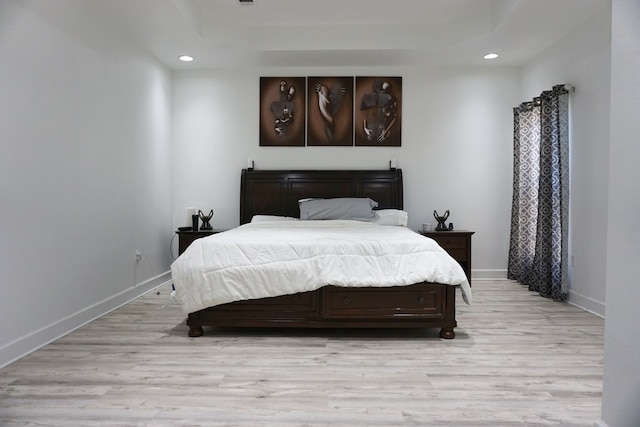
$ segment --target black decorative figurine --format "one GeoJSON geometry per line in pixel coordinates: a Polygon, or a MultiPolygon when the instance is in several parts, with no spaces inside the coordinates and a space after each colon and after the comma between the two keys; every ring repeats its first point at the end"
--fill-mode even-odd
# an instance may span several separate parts
{"type": "Polygon", "coordinates": [[[200,209],[198,212],[198,216],[199,216],[202,222],[202,224],[200,228],[200,230],[212,230],[212,228],[210,224],[210,221],[214,214],[213,210],[211,210],[209,214],[205,215],[200,209]]]}
{"type": "Polygon", "coordinates": [[[433,215],[437,222],[437,225],[435,229],[437,231],[444,231],[449,229],[445,223],[445,222],[448,218],[450,213],[447,209],[443,216],[439,216],[439,215],[435,209],[433,215]]]}

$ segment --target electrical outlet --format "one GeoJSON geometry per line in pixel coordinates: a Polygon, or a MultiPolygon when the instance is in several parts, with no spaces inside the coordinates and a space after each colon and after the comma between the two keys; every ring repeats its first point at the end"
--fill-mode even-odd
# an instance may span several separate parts
{"type": "Polygon", "coordinates": [[[141,251],[140,250],[136,250],[135,254],[136,260],[136,262],[139,262],[143,259],[143,255],[141,251]]]}

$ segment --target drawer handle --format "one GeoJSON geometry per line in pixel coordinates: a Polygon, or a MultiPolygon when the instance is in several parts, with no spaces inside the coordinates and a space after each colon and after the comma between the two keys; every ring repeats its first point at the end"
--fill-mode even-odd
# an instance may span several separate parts
{"type": "Polygon", "coordinates": [[[418,299],[418,301],[420,304],[424,304],[425,300],[425,297],[424,296],[420,296],[418,299]]]}
{"type": "Polygon", "coordinates": [[[343,300],[343,304],[345,305],[349,305],[351,301],[350,300],[348,297],[345,297],[343,300]]]}

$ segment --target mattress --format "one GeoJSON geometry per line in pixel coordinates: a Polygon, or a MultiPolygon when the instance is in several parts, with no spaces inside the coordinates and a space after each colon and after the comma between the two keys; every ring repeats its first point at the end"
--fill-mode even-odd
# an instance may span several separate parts
{"type": "Polygon", "coordinates": [[[315,290],[327,285],[347,287],[380,287],[403,286],[426,281],[460,287],[465,303],[471,304],[471,289],[461,266],[433,240],[404,227],[349,220],[324,220],[320,221],[281,221],[249,223],[234,229],[195,240],[171,266],[172,277],[176,288],[176,297],[185,313],[190,313],[209,307],[235,301],[262,298],[315,290]]]}

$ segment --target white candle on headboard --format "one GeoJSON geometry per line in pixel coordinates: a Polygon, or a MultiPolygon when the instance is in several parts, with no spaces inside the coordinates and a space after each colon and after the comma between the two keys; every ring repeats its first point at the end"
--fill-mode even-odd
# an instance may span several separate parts
{"type": "Polygon", "coordinates": [[[391,166],[389,166],[393,169],[396,169],[397,167],[397,162],[396,158],[392,158],[391,161],[391,166]]]}
{"type": "Polygon", "coordinates": [[[247,159],[247,169],[252,169],[253,167],[253,162],[251,158],[249,156],[247,159]]]}

